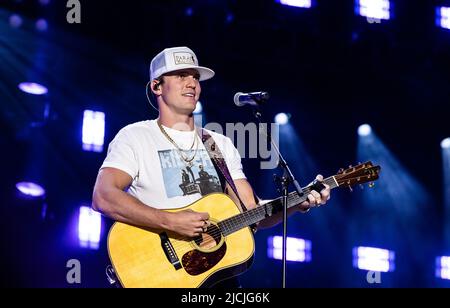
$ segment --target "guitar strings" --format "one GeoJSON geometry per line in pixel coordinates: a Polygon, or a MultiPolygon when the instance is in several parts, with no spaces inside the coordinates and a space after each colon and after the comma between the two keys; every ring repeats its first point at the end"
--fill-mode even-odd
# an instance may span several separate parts
{"type": "MultiPolygon", "coordinates": [[[[195,242],[196,238],[185,237],[180,238],[176,240],[180,242],[173,244],[174,249],[179,250],[183,249],[186,247],[191,247],[193,246],[192,242],[195,242]]],[[[221,237],[224,232],[217,224],[217,230],[210,233],[204,232],[212,238],[201,242],[203,244],[217,243],[215,238],[220,236],[221,237]]],[[[244,223],[245,225],[247,222],[245,217],[245,213],[250,213],[251,214],[253,210],[249,210],[251,211],[244,212],[233,217],[240,216],[236,222],[238,224],[244,223]]],[[[324,180],[324,183],[330,186],[333,184],[335,184],[333,179],[331,177],[324,180]]],[[[303,189],[303,193],[308,194],[313,190],[309,186],[303,189]]],[[[296,195],[290,195],[288,198],[289,202],[294,200],[299,197],[296,195]]],[[[299,201],[300,203],[307,200],[306,199],[299,201]]],[[[202,237],[203,232],[197,236],[202,237]]],[[[229,227],[233,228],[233,224],[229,227]]]]}
{"type": "MultiPolygon", "coordinates": [[[[174,249],[179,250],[184,249],[184,247],[191,247],[193,246],[192,242],[195,242],[196,238],[184,237],[178,239],[178,243],[173,245],[174,249]]],[[[245,224],[240,228],[234,231],[235,232],[239,231],[239,230],[249,226],[246,219],[250,217],[245,218],[246,213],[253,213],[253,210],[251,210],[237,215],[230,218],[236,218],[239,220],[232,223],[243,224],[245,224]]],[[[201,242],[202,244],[217,243],[215,238],[223,235],[223,230],[217,225],[217,229],[211,233],[206,233],[213,239],[208,239],[201,242]]],[[[333,176],[323,180],[322,182],[328,185],[332,188],[338,187],[336,178],[340,179],[346,175],[345,173],[333,176]]],[[[307,195],[312,191],[311,186],[308,186],[303,189],[303,193],[307,195]]],[[[298,198],[298,195],[289,195],[288,200],[291,201],[298,198]]],[[[304,202],[308,198],[304,198],[304,200],[297,201],[300,203],[304,202]]],[[[358,177],[353,176],[352,178],[348,178],[347,180],[354,179],[358,177]]],[[[235,226],[232,225],[230,230],[234,229],[235,226]]],[[[198,237],[201,237],[203,233],[200,233],[198,237]]],[[[222,223],[226,221],[225,219],[222,223]]]]}
{"type": "MultiPolygon", "coordinates": [[[[249,215],[245,213],[253,214],[253,210],[249,210],[251,211],[244,212],[233,217],[227,219],[233,218],[236,220],[232,222],[230,226],[223,226],[230,230],[234,229],[238,225],[243,225],[243,227],[235,231],[238,231],[250,225],[247,221],[249,217],[244,217],[249,215]]],[[[195,242],[195,238],[183,237],[175,240],[181,241],[179,243],[173,244],[174,249],[178,249],[184,247],[187,245],[192,246],[191,242],[195,242]]],[[[210,233],[205,232],[213,238],[205,240],[201,242],[209,244],[209,243],[216,242],[215,238],[220,236],[221,237],[225,230],[223,230],[217,225],[216,230],[210,233]]],[[[287,200],[292,201],[299,197],[295,195],[291,195],[287,200]]],[[[226,220],[219,222],[220,223],[224,223],[226,220]]],[[[199,236],[203,236],[200,233],[199,236]]]]}
{"type": "MultiPolygon", "coordinates": [[[[177,249],[182,249],[187,246],[192,247],[192,242],[195,242],[195,238],[184,237],[175,240],[181,241],[173,245],[174,249],[179,250],[177,249]]],[[[206,244],[213,243],[217,243],[215,238],[223,235],[223,231],[218,225],[216,230],[211,233],[205,233],[212,237],[212,239],[208,239],[200,243],[206,244]]],[[[233,217],[241,216],[235,221],[236,225],[243,223],[244,226],[235,231],[238,231],[243,228],[248,226],[247,220],[249,217],[245,218],[245,213],[252,213],[253,210],[249,210],[251,211],[244,212],[233,217]]],[[[331,187],[336,184],[333,178],[334,177],[330,177],[322,181],[331,187]]],[[[310,186],[303,188],[303,192],[306,194],[310,193],[312,190],[310,186]]],[[[288,196],[289,202],[299,198],[296,194],[288,196]]],[[[298,201],[300,203],[307,200],[306,199],[298,201]]],[[[234,228],[233,223],[230,227],[232,229],[234,228]]],[[[199,233],[199,237],[203,236],[199,233]]]]}

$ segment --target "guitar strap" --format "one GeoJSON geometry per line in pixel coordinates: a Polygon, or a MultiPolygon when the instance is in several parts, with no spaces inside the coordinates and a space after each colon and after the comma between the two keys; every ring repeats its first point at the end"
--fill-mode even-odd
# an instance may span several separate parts
{"type": "Polygon", "coordinates": [[[199,127],[198,132],[200,136],[208,154],[212,161],[216,169],[220,171],[221,175],[226,181],[230,186],[237,197],[240,203],[241,207],[244,212],[248,210],[247,209],[239,196],[238,192],[225,161],[224,157],[219,148],[210,134],[205,130],[199,127]]]}

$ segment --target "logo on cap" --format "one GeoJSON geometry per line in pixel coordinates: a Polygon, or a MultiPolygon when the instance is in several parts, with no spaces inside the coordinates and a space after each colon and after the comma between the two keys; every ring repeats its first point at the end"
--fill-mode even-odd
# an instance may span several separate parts
{"type": "Polygon", "coordinates": [[[176,65],[190,64],[195,65],[195,59],[193,54],[184,52],[182,53],[174,53],[175,66],[176,65]]]}

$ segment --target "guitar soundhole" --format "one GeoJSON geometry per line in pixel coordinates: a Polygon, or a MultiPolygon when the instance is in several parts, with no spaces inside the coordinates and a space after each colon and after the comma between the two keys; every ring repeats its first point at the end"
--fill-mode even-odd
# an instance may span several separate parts
{"type": "Polygon", "coordinates": [[[202,234],[194,239],[195,244],[203,250],[203,249],[207,249],[209,250],[214,248],[221,241],[222,235],[219,228],[215,225],[211,225],[208,229],[206,233],[202,233],[202,234]]]}
{"type": "Polygon", "coordinates": [[[211,225],[206,232],[194,239],[194,243],[199,248],[186,253],[182,258],[182,264],[187,273],[194,276],[202,274],[215,266],[224,256],[226,252],[226,243],[222,239],[222,235],[219,228],[215,225],[211,225]]]}

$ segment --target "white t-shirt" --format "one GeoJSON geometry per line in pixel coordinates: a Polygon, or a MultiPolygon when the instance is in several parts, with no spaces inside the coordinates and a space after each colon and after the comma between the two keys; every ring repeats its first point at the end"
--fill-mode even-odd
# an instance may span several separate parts
{"type": "MultiPolygon", "coordinates": [[[[193,132],[180,131],[164,127],[165,131],[181,149],[189,149],[193,143],[194,135],[197,139],[198,150],[195,145],[192,150],[183,152],[185,157],[192,158],[196,152],[192,167],[190,167],[184,162],[175,146],[164,136],[155,119],[132,124],[122,128],[109,145],[107,156],[101,168],[111,167],[119,169],[130,175],[133,179],[132,183],[127,192],[149,206],[160,209],[174,209],[186,206],[196,201],[205,195],[214,192],[222,192],[219,177],[205,148],[199,136],[193,132]]],[[[228,137],[207,130],[218,146],[224,157],[233,180],[246,178],[242,169],[241,158],[238,151],[228,137]]]]}

